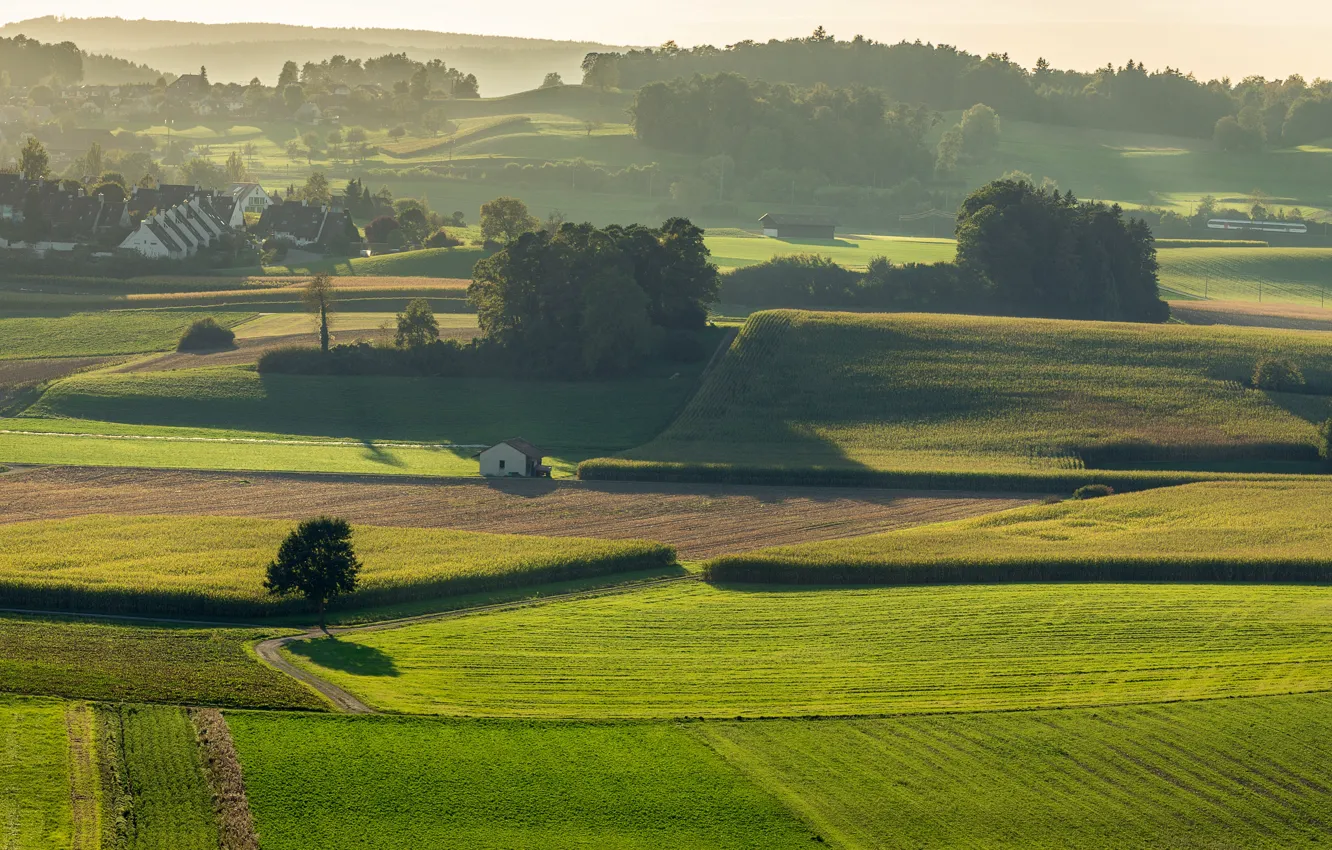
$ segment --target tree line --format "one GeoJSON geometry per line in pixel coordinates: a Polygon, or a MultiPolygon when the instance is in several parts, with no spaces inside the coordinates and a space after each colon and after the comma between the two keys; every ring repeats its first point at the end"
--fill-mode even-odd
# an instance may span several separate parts
{"type": "Polygon", "coordinates": [[[1149,71],[1143,63],[1130,60],[1120,67],[1110,64],[1090,72],[1056,69],[1042,58],[1029,70],[1003,54],[976,55],[951,46],[905,41],[891,45],[860,36],[840,41],[819,28],[811,36],[765,42],[745,41],[723,48],[705,45],[683,50],[670,41],[661,47],[615,53],[589,54],[583,64],[585,85],[632,89],[698,74],[736,73],[753,80],[802,86],[870,86],[896,101],[922,104],[940,111],[964,109],[983,102],[1007,117],[1049,123],[1211,138],[1223,118],[1232,117],[1237,125],[1251,129],[1261,125],[1267,142],[1301,143],[1313,125],[1321,127],[1322,106],[1313,105],[1332,98],[1332,84],[1322,80],[1310,85],[1297,75],[1281,82],[1252,76],[1236,83],[1228,79],[1203,81],[1177,68],[1149,71]],[[1292,131],[1288,142],[1284,132],[1288,121],[1292,131]]]}
{"type": "Polygon", "coordinates": [[[29,87],[48,82],[63,84],[76,83],[82,79],[84,58],[82,51],[72,42],[48,44],[20,35],[13,38],[0,38],[0,76],[4,76],[12,86],[29,87]]]}

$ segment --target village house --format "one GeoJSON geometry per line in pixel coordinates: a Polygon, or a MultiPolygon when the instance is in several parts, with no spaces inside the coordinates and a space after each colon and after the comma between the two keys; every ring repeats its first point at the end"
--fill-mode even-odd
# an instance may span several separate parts
{"type": "Polygon", "coordinates": [[[544,458],[542,452],[530,443],[520,438],[513,438],[499,443],[484,450],[477,455],[482,475],[488,477],[551,477],[551,468],[542,462],[544,458]]]}
{"type": "Polygon", "coordinates": [[[120,249],[131,250],[149,258],[183,259],[211,246],[230,229],[228,224],[216,215],[206,196],[195,196],[179,204],[165,208],[143,219],[136,230],[119,245],[120,249]]]}
{"type": "Polygon", "coordinates": [[[317,247],[326,249],[340,239],[359,241],[359,234],[352,220],[350,212],[325,205],[311,205],[304,201],[289,201],[270,205],[262,214],[254,232],[262,238],[271,238],[299,248],[317,247]]]}

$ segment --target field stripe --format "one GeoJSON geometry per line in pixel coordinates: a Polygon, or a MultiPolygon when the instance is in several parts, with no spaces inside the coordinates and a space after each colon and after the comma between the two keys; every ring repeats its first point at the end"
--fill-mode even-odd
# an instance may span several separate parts
{"type": "Polygon", "coordinates": [[[247,797],[241,767],[232,736],[222,713],[216,709],[190,709],[189,716],[197,734],[205,771],[212,793],[221,837],[220,850],[258,850],[259,846],[247,797]]]}
{"type": "Polygon", "coordinates": [[[65,717],[69,751],[70,792],[72,811],[72,827],[71,846],[73,850],[96,850],[100,847],[101,833],[97,801],[98,771],[96,760],[95,735],[92,710],[87,704],[77,703],[66,708],[65,717]]]}

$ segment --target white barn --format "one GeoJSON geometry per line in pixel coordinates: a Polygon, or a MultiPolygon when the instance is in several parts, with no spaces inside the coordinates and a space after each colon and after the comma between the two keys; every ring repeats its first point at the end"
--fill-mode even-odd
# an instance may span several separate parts
{"type": "Polygon", "coordinates": [[[479,453],[480,471],[484,477],[550,477],[550,467],[542,464],[544,454],[532,444],[520,438],[514,438],[502,442],[488,448],[479,453]]]}

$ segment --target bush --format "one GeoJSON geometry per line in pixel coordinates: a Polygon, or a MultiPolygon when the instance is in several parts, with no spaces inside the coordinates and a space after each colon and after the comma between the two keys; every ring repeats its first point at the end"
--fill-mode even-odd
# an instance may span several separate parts
{"type": "Polygon", "coordinates": [[[441,227],[426,239],[424,244],[426,248],[449,248],[461,245],[462,241],[450,235],[445,229],[441,227]]]}
{"type": "Polygon", "coordinates": [[[1255,368],[1252,381],[1255,387],[1262,390],[1287,392],[1297,390],[1305,385],[1305,379],[1300,369],[1294,362],[1286,358],[1266,357],[1259,360],[1255,368]]]}
{"type": "Polygon", "coordinates": [[[1115,491],[1109,485],[1101,484],[1090,484],[1078,488],[1073,494],[1073,498],[1079,500],[1085,500],[1104,497],[1113,495],[1115,491]]]}
{"type": "Polygon", "coordinates": [[[1320,456],[1325,460],[1332,460],[1332,419],[1328,419],[1321,423],[1318,428],[1318,432],[1319,438],[1318,445],[1320,456]]]}
{"type": "Polygon", "coordinates": [[[177,351],[198,351],[230,348],[234,346],[235,335],[232,330],[221,325],[212,317],[206,317],[197,320],[190,325],[181,337],[177,346],[177,351]]]}

